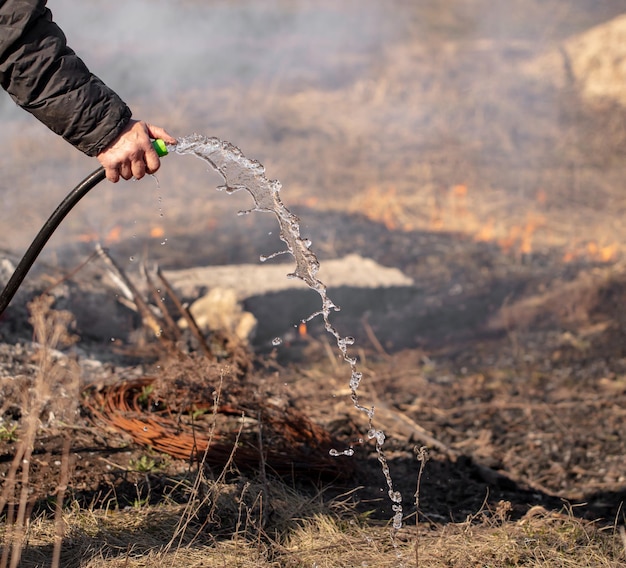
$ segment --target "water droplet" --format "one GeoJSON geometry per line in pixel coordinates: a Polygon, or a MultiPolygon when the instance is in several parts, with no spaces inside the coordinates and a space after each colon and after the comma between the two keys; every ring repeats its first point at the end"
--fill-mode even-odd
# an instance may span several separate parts
{"type": "Polygon", "coordinates": [[[356,391],[358,388],[360,384],[362,378],[362,374],[361,372],[353,371],[352,374],[349,386],[352,391],[356,391]]]}
{"type": "Polygon", "coordinates": [[[402,510],[401,510],[395,514],[393,518],[393,528],[396,530],[400,530],[402,527],[402,510]]]}
{"type": "Polygon", "coordinates": [[[346,449],[341,451],[334,449],[330,449],[328,454],[334,457],[343,456],[341,455],[350,457],[354,455],[354,451],[353,448],[348,448],[346,449]]]}

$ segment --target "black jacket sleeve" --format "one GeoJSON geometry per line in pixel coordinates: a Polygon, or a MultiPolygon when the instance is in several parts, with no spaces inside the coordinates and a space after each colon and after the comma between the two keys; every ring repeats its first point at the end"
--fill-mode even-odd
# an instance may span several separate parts
{"type": "Polygon", "coordinates": [[[62,30],[53,22],[51,12],[46,7],[46,0],[0,0],[0,84],[20,106],[32,114],[48,127],[87,155],[94,156],[109,145],[119,134],[130,120],[131,111],[120,97],[89,71],[83,61],[68,47],[62,30]]]}

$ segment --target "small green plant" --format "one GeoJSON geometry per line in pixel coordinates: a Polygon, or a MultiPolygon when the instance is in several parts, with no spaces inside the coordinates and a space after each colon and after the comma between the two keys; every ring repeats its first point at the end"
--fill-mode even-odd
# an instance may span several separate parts
{"type": "Polygon", "coordinates": [[[156,470],[158,467],[157,461],[151,457],[144,454],[140,458],[136,459],[131,459],[129,462],[129,468],[135,471],[143,473],[148,473],[156,470]]]}
{"type": "Polygon", "coordinates": [[[15,442],[18,440],[17,431],[17,424],[12,425],[8,426],[3,424],[4,425],[0,425],[0,441],[11,442],[15,442]]]}
{"type": "Polygon", "coordinates": [[[154,389],[153,385],[150,384],[143,387],[140,395],[137,400],[141,405],[145,407],[148,403],[150,399],[150,395],[153,393],[154,389]]]}
{"type": "Polygon", "coordinates": [[[138,498],[133,501],[133,506],[132,504],[133,509],[140,509],[148,505],[149,504],[149,500],[146,496],[146,498],[138,498]]]}
{"type": "Polygon", "coordinates": [[[194,409],[191,413],[191,417],[194,421],[208,413],[210,411],[207,409],[194,409]]]}

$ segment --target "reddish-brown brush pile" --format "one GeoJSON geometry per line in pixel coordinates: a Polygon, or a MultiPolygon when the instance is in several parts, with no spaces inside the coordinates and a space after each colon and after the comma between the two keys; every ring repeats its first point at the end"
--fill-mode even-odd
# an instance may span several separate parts
{"type": "Polygon", "coordinates": [[[179,459],[198,460],[214,466],[223,466],[231,460],[240,469],[265,467],[269,471],[281,474],[303,471],[317,475],[345,476],[350,474],[350,465],[342,463],[340,468],[336,458],[329,456],[329,450],[338,444],[324,428],[315,424],[285,400],[261,398],[239,386],[228,392],[223,391],[218,394],[211,389],[196,392],[195,400],[189,400],[189,390],[179,383],[174,389],[187,391],[183,396],[175,396],[175,391],[159,392],[157,379],[149,377],[142,377],[99,388],[94,387],[86,390],[83,404],[98,425],[105,424],[130,436],[134,442],[179,459]]]}

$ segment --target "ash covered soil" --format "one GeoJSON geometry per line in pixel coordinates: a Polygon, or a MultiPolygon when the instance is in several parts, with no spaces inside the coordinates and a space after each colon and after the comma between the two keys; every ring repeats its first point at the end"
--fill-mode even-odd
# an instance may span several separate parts
{"type": "MultiPolygon", "coordinates": [[[[384,449],[395,488],[403,493],[406,516],[414,512],[414,498],[420,465],[418,448],[429,447],[421,479],[419,513],[432,522],[461,521],[503,500],[512,503],[512,516],[522,515],[536,503],[556,510],[572,506],[574,514],[611,523],[620,516],[626,489],[625,469],[626,385],[624,271],[617,263],[562,263],[557,255],[509,255],[494,244],[480,243],[456,234],[423,234],[394,231],[359,216],[323,217],[324,221],[353,235],[368,235],[366,242],[340,238],[346,250],[374,253],[411,275],[419,285],[378,291],[381,309],[360,289],[334,291],[350,304],[334,317],[339,332],[355,337],[354,353],[364,377],[359,392],[361,405],[375,407],[373,426],[387,434],[384,449]]],[[[349,387],[350,369],[319,322],[311,321],[304,337],[285,330],[282,345],[254,344],[248,349],[221,348],[218,363],[206,363],[191,339],[183,350],[166,353],[156,339],[146,334],[137,318],[111,300],[106,312],[114,323],[106,328],[119,339],[87,337],[56,357],[79,361],[86,393],[72,427],[71,497],[86,506],[131,506],[139,500],[184,499],[177,488],[196,466],[165,452],[156,440],[141,443],[93,411],[104,406],[95,393],[112,384],[153,377],[148,403],[128,411],[127,416],[159,416],[165,406],[173,414],[183,414],[202,407],[204,416],[227,415],[215,428],[228,434],[207,461],[210,471],[217,477],[227,461],[242,411],[254,423],[229,468],[230,483],[238,484],[261,475],[280,478],[304,493],[324,487],[327,498],[350,492],[359,509],[385,521],[392,516],[385,479],[371,441],[367,441],[368,420],[351,404],[349,387]],[[308,424],[290,438],[283,423],[288,411],[308,424]],[[354,455],[329,458],[328,449],[354,448],[354,455]],[[310,438],[300,436],[310,423],[322,429],[310,438]],[[212,405],[217,390],[222,398],[218,412],[212,405]]],[[[26,313],[19,304],[4,315],[2,332],[3,426],[18,425],[23,416],[16,384],[35,375],[37,367],[26,313]]],[[[44,412],[30,476],[41,508],[57,488],[61,463],[62,428],[44,412]]],[[[116,292],[93,263],[50,290],[60,308],[90,311],[85,298],[115,297],[116,292]]],[[[0,443],[0,471],[7,476],[17,443],[5,436],[0,443]]],[[[58,275],[35,279],[20,300],[48,286],[58,275]]],[[[259,328],[269,315],[261,311],[259,328]]],[[[134,400],[146,390],[135,388],[134,400]]]]}

